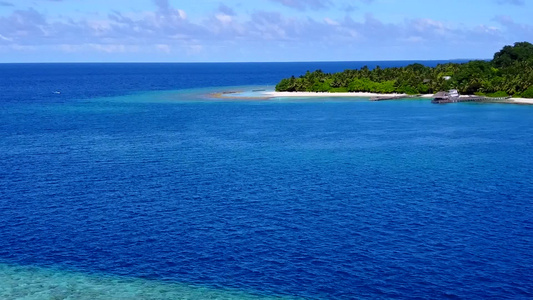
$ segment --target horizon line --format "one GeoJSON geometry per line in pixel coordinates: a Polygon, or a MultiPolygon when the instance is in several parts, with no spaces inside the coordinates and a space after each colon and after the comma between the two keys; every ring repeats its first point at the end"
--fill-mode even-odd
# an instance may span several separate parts
{"type": "Polygon", "coordinates": [[[314,61],[310,60],[300,61],[211,61],[213,62],[205,61],[154,61],[123,61],[125,62],[117,61],[113,62],[109,61],[67,61],[63,62],[59,61],[53,62],[40,62],[36,61],[30,62],[0,62],[0,64],[226,64],[231,63],[236,64],[243,63],[241,64],[252,63],[332,63],[355,62],[398,62],[419,61],[423,62],[440,61],[463,61],[486,60],[491,60],[491,58],[455,58],[453,59],[405,59],[393,60],[389,59],[381,60],[320,60],[314,61]]]}

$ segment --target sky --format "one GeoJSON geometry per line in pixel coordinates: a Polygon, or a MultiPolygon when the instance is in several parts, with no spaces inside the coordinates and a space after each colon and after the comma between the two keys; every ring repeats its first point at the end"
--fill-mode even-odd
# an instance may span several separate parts
{"type": "Polygon", "coordinates": [[[533,42],[533,0],[219,0],[0,0],[0,63],[21,62],[247,62],[409,60],[460,59],[487,59],[504,46],[523,41],[533,42]]]}

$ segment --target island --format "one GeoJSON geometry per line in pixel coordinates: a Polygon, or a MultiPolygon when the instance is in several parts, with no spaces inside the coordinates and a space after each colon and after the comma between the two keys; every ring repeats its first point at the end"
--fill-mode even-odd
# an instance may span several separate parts
{"type": "Polygon", "coordinates": [[[408,65],[404,67],[386,68],[377,67],[373,69],[366,67],[356,70],[349,69],[338,73],[326,73],[321,70],[316,70],[297,77],[284,78],[275,87],[276,92],[286,96],[291,93],[298,94],[324,93],[337,94],[352,94],[381,95],[386,94],[393,95],[431,95],[444,91],[455,90],[462,95],[501,98],[509,97],[518,98],[533,98],[533,44],[526,42],[519,42],[511,46],[506,46],[494,55],[493,60],[473,60],[466,63],[452,63],[440,64],[435,67],[428,67],[418,63],[408,65]]]}

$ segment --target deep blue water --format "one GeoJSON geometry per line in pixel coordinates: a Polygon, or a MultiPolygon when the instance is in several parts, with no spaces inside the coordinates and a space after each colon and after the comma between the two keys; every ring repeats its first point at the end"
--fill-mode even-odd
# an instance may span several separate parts
{"type": "MultiPolygon", "coordinates": [[[[360,68],[365,65],[371,68],[378,66],[399,67],[416,61],[394,61],[384,62],[326,62],[264,63],[212,63],[158,64],[154,63],[146,64],[141,63],[133,64],[0,64],[0,87],[2,91],[0,98],[1,102],[14,101],[18,103],[22,101],[56,101],[63,99],[77,99],[123,95],[141,91],[173,90],[209,87],[259,85],[274,85],[279,82],[281,78],[302,75],[308,70],[312,71],[320,69],[326,72],[339,72],[347,69],[360,68]],[[60,96],[53,93],[60,90],[60,96]]],[[[426,65],[432,66],[449,61],[421,61],[426,65]]]]}
{"type": "MultiPolygon", "coordinates": [[[[316,299],[387,298],[522,299],[533,298],[533,175],[533,106],[467,104],[433,105],[426,100],[373,102],[331,99],[284,99],[265,101],[209,101],[202,95],[216,87],[274,85],[280,78],[319,68],[329,73],[363,65],[367,63],[257,63],[253,64],[57,64],[0,65],[0,262],[17,265],[46,267],[241,290],[264,295],[285,295],[316,299]]],[[[407,64],[403,62],[387,62],[383,67],[407,64]]]]}

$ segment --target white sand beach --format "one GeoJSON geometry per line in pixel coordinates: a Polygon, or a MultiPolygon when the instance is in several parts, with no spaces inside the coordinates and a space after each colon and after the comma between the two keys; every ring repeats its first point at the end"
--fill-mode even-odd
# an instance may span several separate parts
{"type": "Polygon", "coordinates": [[[381,94],[377,93],[357,92],[333,93],[325,92],[284,92],[268,91],[263,93],[264,96],[269,97],[275,98],[282,97],[368,97],[403,96],[407,96],[407,94],[399,94],[395,93],[391,94],[381,94]]]}
{"type": "MultiPolygon", "coordinates": [[[[249,100],[265,100],[275,98],[331,98],[335,97],[356,98],[391,97],[402,97],[418,99],[422,98],[427,99],[432,99],[435,94],[426,94],[414,96],[410,96],[406,94],[394,93],[385,94],[364,92],[344,92],[340,93],[318,92],[282,92],[270,91],[265,91],[256,92],[234,91],[228,91],[210,94],[210,97],[217,98],[223,98],[249,100]]],[[[529,98],[512,98],[506,101],[502,101],[499,103],[520,104],[524,104],[533,105],[533,99],[529,98]]],[[[460,98],[468,98],[474,96],[468,95],[461,95],[460,98]]]]}
{"type": "MultiPolygon", "coordinates": [[[[268,91],[260,93],[264,96],[270,98],[298,97],[350,97],[359,98],[382,97],[409,96],[406,94],[401,94],[395,93],[387,94],[360,92],[333,93],[325,92],[285,92],[268,91]]],[[[533,99],[529,98],[511,98],[508,103],[521,104],[529,104],[533,105],[533,99]]],[[[418,98],[433,98],[435,94],[426,94],[415,97],[418,98]]],[[[464,98],[473,97],[468,95],[461,95],[460,97],[464,98]]]]}
{"type": "Polygon", "coordinates": [[[521,104],[529,104],[533,105],[533,99],[529,98],[514,98],[510,99],[512,103],[521,104]]]}

